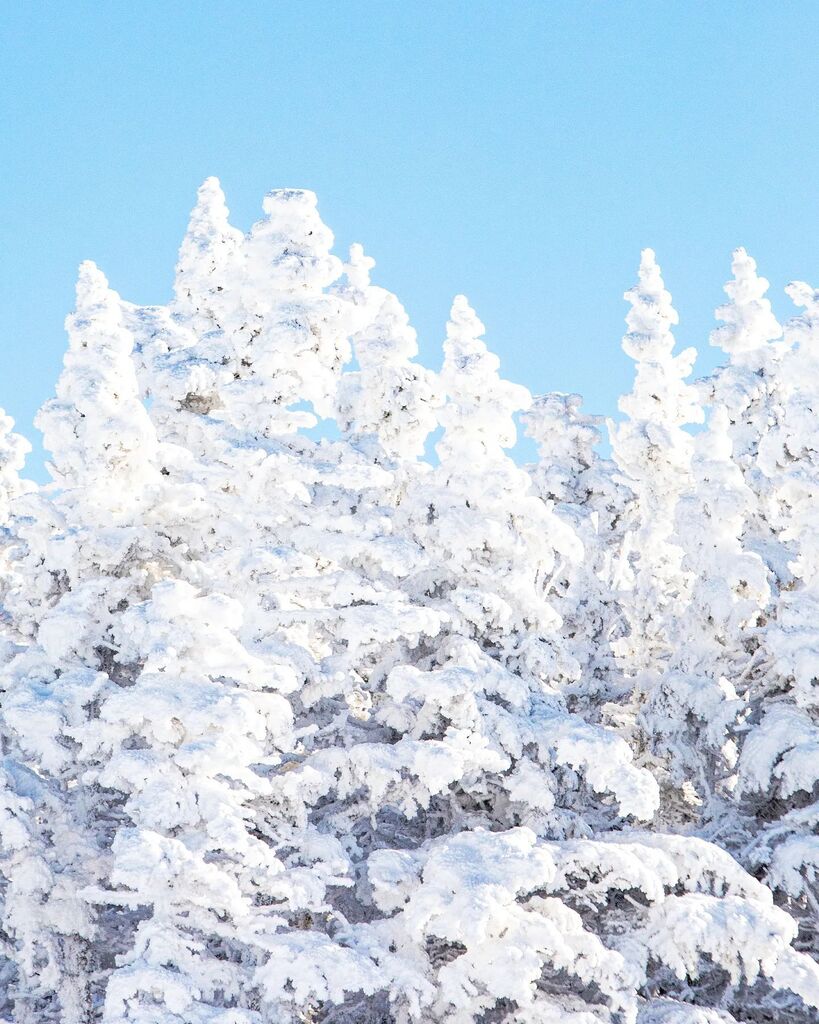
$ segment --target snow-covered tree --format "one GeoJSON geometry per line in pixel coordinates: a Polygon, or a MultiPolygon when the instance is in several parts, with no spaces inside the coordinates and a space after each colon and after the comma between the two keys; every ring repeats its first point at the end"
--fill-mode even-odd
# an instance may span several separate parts
{"type": "Polygon", "coordinates": [[[685,816],[720,819],[724,802],[732,786],[736,757],[734,731],[743,706],[735,686],[748,675],[754,664],[756,644],[753,638],[770,598],[766,568],[759,555],[743,549],[743,529],[756,500],[734,459],[729,417],[724,406],[715,406],[707,430],[696,435],[691,488],[681,496],[676,509],[676,539],[684,553],[682,566],[691,576],[688,605],[673,628],[674,651],[664,680],[653,696],[651,712],[656,732],[655,749],[664,749],[672,780],[688,806],[685,816]]]}
{"type": "Polygon", "coordinates": [[[624,295],[631,307],[625,321],[629,329],[622,342],[624,351],[636,362],[636,377],[631,393],[618,401],[625,420],[609,426],[613,458],[633,497],[626,510],[622,557],[631,567],[632,577],[620,595],[624,624],[623,634],[613,642],[631,699],[624,710],[611,709],[638,745],[646,744],[648,756],[657,758],[655,769],[670,786],[662,805],[663,813],[674,816],[674,771],[665,742],[654,743],[664,731],[666,691],[675,685],[668,673],[677,637],[674,633],[689,600],[692,575],[683,566],[683,551],[675,539],[675,511],[681,495],[690,487],[693,439],[684,426],[703,420],[696,389],[686,382],[697,352],[690,348],[675,356],[672,328],[679,320],[651,249],[642,251],[638,284],[624,295]]]}
{"type": "Polygon", "coordinates": [[[230,320],[236,316],[242,272],[241,264],[243,233],[229,224],[229,211],[218,179],[210,176],[198,190],[197,204],[191,214],[187,232],[180,248],[174,285],[177,309],[194,319],[199,337],[228,328],[230,320]]]}
{"type": "Polygon", "coordinates": [[[685,382],[691,371],[696,354],[692,347],[675,356],[672,328],[679,320],[651,249],[642,252],[638,284],[624,295],[631,307],[626,320],[629,329],[623,340],[623,349],[637,364],[633,391],[618,402],[626,419],[609,427],[613,459],[635,497],[628,512],[631,527],[625,541],[627,555],[633,566],[634,578],[633,589],[624,603],[630,634],[622,644],[625,671],[637,676],[651,660],[651,675],[668,652],[668,619],[682,606],[688,581],[681,567],[682,551],[673,539],[675,507],[680,496],[690,483],[693,440],[684,425],[703,421],[696,390],[685,382]]]}
{"type": "Polygon", "coordinates": [[[288,735],[293,715],[282,692],[293,688],[293,674],[283,665],[278,672],[246,651],[236,637],[242,623],[239,604],[218,595],[201,596],[187,583],[169,580],[155,585],[149,600],[126,610],[113,628],[119,664],[140,667],[131,685],[112,690],[101,703],[99,717],[80,734],[85,758],[100,766],[87,774],[105,788],[125,795],[121,824],[114,837],[105,885],[82,892],[91,903],[110,906],[135,920],[129,948],[120,957],[106,984],[104,1021],[210,1021],[217,1006],[251,1009],[257,992],[253,973],[281,919],[274,904],[288,901],[293,887],[276,853],[277,833],[265,827],[275,815],[263,806],[272,788],[253,766],[269,762],[288,735]]]}
{"type": "Polygon", "coordinates": [[[582,667],[582,682],[577,696],[588,698],[589,707],[599,707],[607,692],[618,689],[611,640],[618,635],[622,614],[617,595],[629,583],[629,570],[622,557],[623,516],[631,491],[616,479],[616,467],[611,460],[602,458],[595,447],[600,443],[602,417],[583,414],[581,396],[556,392],[537,397],[522,418],[528,435],[537,442],[539,461],[529,469],[536,493],[573,527],[583,546],[583,559],[560,579],[552,581],[564,590],[559,605],[564,635],[571,638],[573,650],[582,667]]]}
{"type": "MultiPolygon", "coordinates": [[[[290,406],[308,402],[319,416],[332,416],[339,370],[351,357],[343,300],[327,288],[342,274],[343,263],[331,253],[333,234],[319,218],[316,195],[308,190],[284,189],[268,193],[263,204],[265,217],[253,226],[245,241],[245,267],[241,293],[249,324],[240,340],[236,333],[238,364],[236,381],[225,389],[225,401],[232,419],[261,433],[274,434],[281,432],[290,406]]],[[[303,417],[293,420],[293,411],[288,412],[291,423],[309,423],[303,417]]]]}
{"type": "Polygon", "coordinates": [[[710,343],[727,354],[729,362],[701,384],[708,401],[725,409],[728,417],[728,432],[732,445],[732,459],[739,466],[755,500],[745,510],[742,530],[743,542],[747,548],[760,554],[777,579],[787,583],[789,577],[787,548],[778,537],[777,511],[773,493],[771,455],[767,453],[771,431],[775,433],[780,414],[779,371],[789,343],[779,340],[783,332],[772,311],[770,302],[765,296],[769,287],[768,281],[758,275],[755,261],[741,247],[732,254],[733,279],[724,286],[729,301],[716,310],[716,317],[724,323],[710,334],[710,343]]]}
{"type": "Polygon", "coordinates": [[[411,459],[423,453],[427,437],[436,425],[436,408],[439,403],[437,387],[432,373],[412,360],[418,351],[416,333],[396,296],[382,288],[370,284],[369,273],[375,262],[364,256],[361,246],[352,246],[346,271],[349,284],[346,290],[355,305],[362,307],[363,326],[353,335],[354,352],[360,370],[343,375],[339,389],[337,417],[340,427],[359,443],[370,437],[375,437],[389,458],[411,459]]]}
{"type": "Polygon", "coordinates": [[[203,184],[178,259],[173,300],[165,307],[124,303],[91,263],[82,265],[64,372],[38,418],[50,456],[51,483],[31,487],[18,479],[25,445],[0,419],[0,598],[5,644],[0,666],[0,1018],[10,1024],[737,1024],[812,1024],[819,1004],[816,934],[816,631],[819,537],[814,395],[819,298],[804,285],[790,288],[807,312],[789,324],[782,347],[752,263],[739,250],[719,338],[732,364],[696,389],[686,383],[693,352],[673,354],[675,313],[650,249],[644,253],[623,347],[637,362],[636,382],[612,435],[613,463],[597,454],[599,418],[581,412],[579,397],[554,392],[538,399],[502,378],[477,316],[462,295],[453,302],[439,375],[417,363],[417,338],[397,297],[369,279],[374,264],[357,245],[342,265],[312,193],[288,188],[266,196],[263,219],[245,233],[233,227],[217,180],[203,184]],[[518,413],[538,446],[538,462],[523,468],[512,459],[518,413]],[[702,396],[713,406],[708,431],[692,437],[702,396]],[[439,425],[434,458],[425,448],[439,425]]]}
{"type": "Polygon", "coordinates": [[[802,283],[793,283],[786,291],[805,311],[785,325],[788,348],[779,365],[776,382],[781,405],[775,427],[767,434],[760,460],[770,481],[772,500],[781,540],[792,554],[790,582],[781,588],[772,618],[761,637],[760,658],[749,681],[750,714],[742,744],[739,768],[739,796],[744,810],[752,816],[749,826],[752,832],[745,854],[756,868],[762,868],[769,883],[779,891],[800,922],[800,941],[816,955],[819,951],[819,697],[819,630],[816,625],[819,608],[819,522],[816,514],[819,487],[819,292],[802,283]]]}
{"type": "Polygon", "coordinates": [[[4,800],[14,822],[3,841],[6,880],[4,928],[15,951],[17,971],[9,989],[17,1021],[91,1021],[96,976],[114,935],[100,930],[93,909],[82,896],[83,888],[104,878],[107,842],[111,839],[111,800],[101,790],[84,786],[85,763],[76,736],[96,713],[105,688],[116,684],[105,669],[111,662],[110,624],[119,604],[129,602],[139,584],[131,567],[146,560],[143,545],[148,494],[159,476],[152,462],[156,442],[148,415],[139,400],[128,331],[123,327],[118,297],[92,263],[80,267],[76,311],[68,320],[69,348],[55,398],[45,404],[37,419],[52,457],[53,486],[26,496],[14,519],[21,579],[5,600],[13,626],[28,642],[3,670],[2,736],[8,762],[4,800]]]}

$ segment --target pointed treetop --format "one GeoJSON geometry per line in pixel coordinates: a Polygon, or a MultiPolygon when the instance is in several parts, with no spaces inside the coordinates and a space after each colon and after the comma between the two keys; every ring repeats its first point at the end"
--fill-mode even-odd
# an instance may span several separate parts
{"type": "Polygon", "coordinates": [[[361,245],[355,244],[350,247],[349,261],[344,267],[346,281],[333,290],[344,300],[349,333],[353,344],[359,370],[342,375],[336,395],[336,418],[342,433],[360,438],[375,436],[386,453],[393,458],[413,460],[423,453],[426,439],[436,424],[436,411],[440,403],[436,374],[413,362],[418,350],[416,333],[403,306],[394,294],[379,286],[370,283],[369,272],[376,262],[365,255],[361,245]]]}
{"type": "Polygon", "coordinates": [[[743,248],[737,248],[732,255],[732,271],[734,278],[723,287],[730,301],[716,309],[716,318],[723,321],[723,325],[711,332],[710,343],[735,357],[747,358],[748,354],[764,349],[769,342],[782,336],[782,329],[772,312],[770,301],[764,297],[769,287],[769,282],[757,274],[756,263],[743,248]]]}
{"type": "Polygon", "coordinates": [[[65,328],[69,336],[69,349],[84,348],[88,347],[88,338],[84,330],[90,325],[94,325],[95,331],[107,331],[112,339],[118,337],[121,329],[121,300],[119,294],[112,290],[106,277],[93,261],[87,260],[80,264],[75,289],[76,299],[74,311],[66,317],[65,328]]]}
{"type": "Polygon", "coordinates": [[[363,291],[370,286],[370,272],[376,266],[376,261],[370,257],[365,255],[363,247],[360,243],[354,243],[350,246],[348,262],[343,266],[348,282],[352,288],[363,291]]]}
{"type": "Polygon", "coordinates": [[[342,266],[343,280],[336,282],[331,288],[331,292],[342,297],[345,304],[348,323],[347,329],[350,336],[355,336],[366,330],[376,316],[385,295],[389,294],[386,290],[371,283],[370,274],[375,265],[375,260],[365,254],[361,243],[353,243],[349,249],[348,260],[342,266]]]}
{"type": "MultiPolygon", "coordinates": [[[[618,406],[628,419],[618,424],[608,422],[614,461],[643,501],[661,506],[662,515],[657,520],[658,530],[668,527],[675,497],[685,485],[685,478],[690,469],[691,437],[683,428],[685,424],[702,422],[703,412],[697,390],[684,381],[692,369],[697,352],[692,347],[674,355],[675,340],[671,328],[679,320],[651,249],[642,252],[638,284],[624,295],[632,306],[625,320],[629,329],[622,342],[623,350],[637,362],[633,390],[619,399],[618,406]]],[[[653,569],[649,566],[646,570],[647,579],[653,569]]]]}
{"type": "MultiPolygon", "coordinates": [[[[360,371],[342,375],[337,394],[337,420],[343,432],[361,436],[372,434],[377,436],[384,450],[392,457],[413,460],[423,453],[426,439],[436,424],[436,413],[440,400],[436,374],[412,361],[417,354],[417,336],[403,307],[395,295],[377,286],[368,285],[362,290],[356,290],[361,302],[358,308],[366,311],[366,325],[351,336],[360,371]]],[[[356,289],[347,284],[344,292],[348,295],[356,289]]]]}
{"type": "Polygon", "coordinates": [[[382,300],[367,328],[356,335],[354,339],[356,356],[361,368],[400,364],[414,357],[418,350],[416,330],[411,326],[407,313],[396,296],[388,292],[383,292],[382,300]]]}
{"type": "Polygon", "coordinates": [[[104,274],[93,261],[87,260],[81,263],[78,269],[78,276],[75,288],[76,300],[75,314],[107,302],[113,299],[119,301],[119,296],[110,289],[108,280],[104,274]]]}
{"type": "MultiPolygon", "coordinates": [[[[471,376],[491,377],[496,374],[500,366],[500,361],[494,353],[489,352],[482,338],[486,328],[480,320],[464,295],[457,295],[453,301],[446,331],[446,340],[444,344],[445,361],[442,373],[455,385],[457,377],[463,374],[471,376]]],[[[458,391],[457,385],[453,390],[458,391]]]]}
{"type": "Polygon", "coordinates": [[[485,325],[480,321],[465,295],[461,294],[455,296],[451,307],[448,331],[448,337],[463,337],[470,336],[475,339],[479,339],[485,332],[485,325]]]}
{"type": "Polygon", "coordinates": [[[198,189],[196,204],[191,212],[185,241],[189,244],[193,241],[197,241],[199,249],[207,249],[214,240],[219,240],[225,235],[237,241],[242,238],[242,232],[229,224],[229,213],[224,193],[217,177],[208,177],[198,189]]]}
{"type": "Polygon", "coordinates": [[[227,212],[225,195],[218,177],[214,176],[209,176],[202,183],[197,192],[197,207],[202,208],[208,208],[218,210],[224,209],[225,213],[227,212]]]}
{"type": "Polygon", "coordinates": [[[445,434],[435,449],[443,462],[457,454],[463,442],[476,443],[486,452],[500,453],[500,449],[510,447],[516,442],[516,430],[513,413],[530,407],[531,396],[527,389],[499,377],[500,359],[488,350],[482,338],[485,328],[464,296],[458,294],[453,302],[444,345],[444,362],[440,378],[449,400],[440,413],[439,421],[445,428],[445,434]]]}
{"type": "Polygon", "coordinates": [[[225,317],[226,294],[217,298],[217,294],[231,290],[231,263],[243,240],[243,233],[229,223],[229,212],[218,178],[210,177],[199,187],[196,204],[191,212],[186,233],[179,250],[174,285],[177,300],[187,312],[198,314],[208,323],[225,317]]]}
{"type": "Polygon", "coordinates": [[[121,297],[109,287],[104,274],[89,260],[79,267],[76,308],[66,319],[69,347],[54,398],[44,403],[34,422],[42,430],[44,447],[52,454],[51,469],[53,477],[64,486],[85,488],[87,500],[104,507],[107,500],[122,506],[137,496],[142,484],[150,483],[154,473],[151,461],[156,445],[155,431],[140,396],[132,354],[134,339],[124,324],[121,297]],[[124,489],[113,484],[128,484],[124,489]]]}
{"type": "Polygon", "coordinates": [[[672,304],[671,294],[666,290],[653,249],[647,248],[642,251],[637,284],[624,294],[624,298],[633,306],[625,318],[629,330],[622,342],[624,351],[635,360],[654,360],[671,354],[675,344],[671,328],[679,322],[678,315],[672,304]]]}

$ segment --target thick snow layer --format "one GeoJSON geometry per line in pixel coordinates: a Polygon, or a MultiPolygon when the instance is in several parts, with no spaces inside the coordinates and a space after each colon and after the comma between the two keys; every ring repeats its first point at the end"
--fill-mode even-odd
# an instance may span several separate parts
{"type": "Polygon", "coordinates": [[[800,312],[780,327],[752,258],[738,248],[712,340],[728,361],[706,380],[690,382],[695,350],[675,351],[676,313],[653,251],[643,251],[622,345],[635,364],[635,382],[610,430],[612,460],[597,453],[602,423],[571,393],[538,395],[504,379],[475,310],[458,294],[445,327],[440,371],[418,364],[418,337],[400,300],[373,280],[375,263],[358,244],[341,261],[312,191],[282,188],[265,196],[262,217],[246,234],[233,226],[217,179],[203,183],[180,251],[171,303],[144,307],[121,300],[91,262],[81,266],[63,371],[39,418],[53,481],[38,487],[21,477],[28,445],[0,411],[0,1024],[810,1024],[819,1014],[819,295],[802,282],[787,288],[800,312]],[[538,447],[533,465],[513,461],[519,419],[538,447]]]}

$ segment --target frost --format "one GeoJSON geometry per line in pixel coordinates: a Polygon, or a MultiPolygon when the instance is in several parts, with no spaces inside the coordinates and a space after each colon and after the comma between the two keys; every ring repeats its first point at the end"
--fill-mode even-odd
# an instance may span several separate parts
{"type": "Polygon", "coordinates": [[[787,288],[799,312],[780,327],[752,258],[737,249],[713,341],[729,361],[708,379],[690,383],[695,351],[675,352],[677,316],[652,250],[643,252],[622,346],[635,363],[635,382],[610,430],[612,459],[597,452],[602,419],[583,411],[580,396],[556,391],[538,396],[504,378],[478,315],[463,295],[452,302],[439,372],[418,363],[418,337],[399,298],[372,280],[375,263],[357,243],[342,263],[312,191],[273,190],[248,233],[233,227],[218,180],[203,183],[179,252],[172,301],[161,307],[124,302],[91,262],[81,266],[62,374],[37,419],[50,455],[51,482],[38,487],[21,477],[28,445],[0,412],[0,1019],[11,1024],[758,1024],[811,1024],[819,1007],[819,428],[819,293],[801,282],[787,288]],[[538,449],[531,466],[514,461],[519,419],[538,449]]]}

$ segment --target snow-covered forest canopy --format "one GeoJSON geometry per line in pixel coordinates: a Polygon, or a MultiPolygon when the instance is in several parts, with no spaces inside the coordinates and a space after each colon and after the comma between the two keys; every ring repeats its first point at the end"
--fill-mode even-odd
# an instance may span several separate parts
{"type": "Polygon", "coordinates": [[[168,306],[138,306],[119,298],[92,262],[81,266],[63,371],[37,422],[50,456],[50,484],[25,480],[26,442],[0,419],[0,664],[0,1020],[14,1024],[735,1024],[809,1024],[819,1012],[819,290],[792,283],[793,318],[779,325],[752,257],[736,249],[711,342],[725,353],[721,369],[693,380],[694,350],[674,351],[677,316],[652,250],[643,251],[622,344],[636,369],[616,423],[585,413],[576,394],[538,395],[504,380],[468,299],[457,295],[445,331],[440,372],[418,364],[416,336],[399,299],[372,280],[374,263],[357,244],[342,262],[309,190],[272,191],[248,234],[233,227],[217,180],[199,189],[168,306]],[[510,455],[520,427],[537,443],[537,461],[522,466],[510,455]]]}

